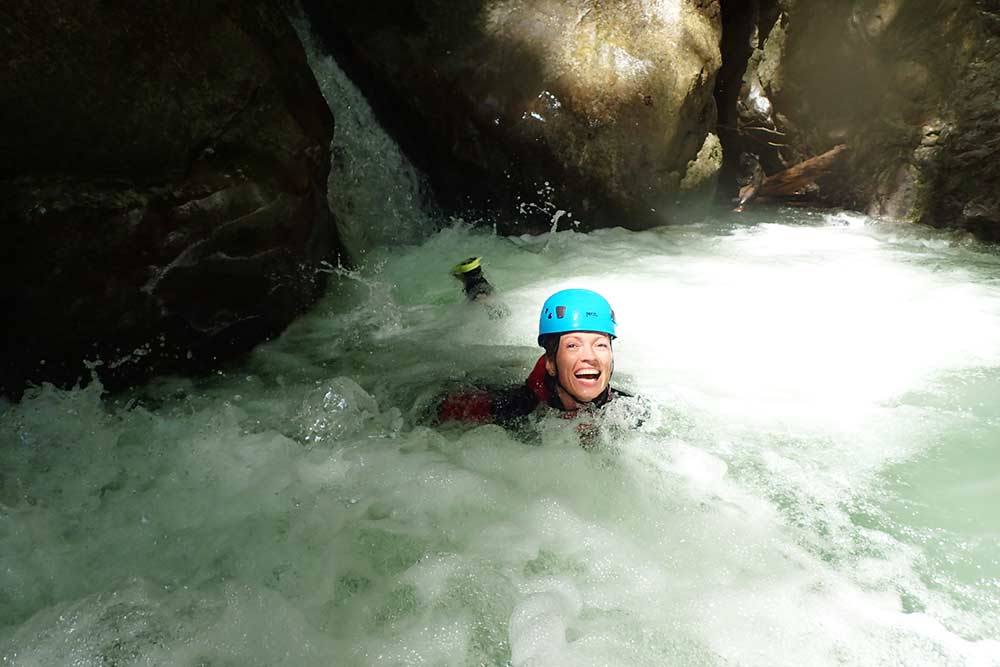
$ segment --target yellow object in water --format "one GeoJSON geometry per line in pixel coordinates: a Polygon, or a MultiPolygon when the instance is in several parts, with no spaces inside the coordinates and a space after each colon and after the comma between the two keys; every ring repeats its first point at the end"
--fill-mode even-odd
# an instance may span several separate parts
{"type": "Polygon", "coordinates": [[[481,265],[481,257],[470,257],[456,265],[452,269],[452,274],[458,276],[469,272],[480,267],[481,265]]]}

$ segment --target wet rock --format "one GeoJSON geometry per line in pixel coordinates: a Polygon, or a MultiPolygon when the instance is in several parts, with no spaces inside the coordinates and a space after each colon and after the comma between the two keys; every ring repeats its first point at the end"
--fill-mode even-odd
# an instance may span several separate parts
{"type": "Polygon", "coordinates": [[[916,213],[916,220],[941,227],[955,227],[967,229],[986,241],[1000,242],[1000,104],[997,92],[1000,88],[1000,70],[995,66],[1000,59],[1000,7],[994,2],[980,2],[971,3],[963,17],[966,24],[960,59],[956,66],[954,86],[942,114],[948,121],[944,129],[933,139],[936,153],[925,169],[926,194],[922,206],[916,213]]]}
{"type": "MultiPolygon", "coordinates": [[[[753,49],[740,80],[745,92],[738,102],[748,107],[752,97],[765,97],[773,107],[775,127],[752,131],[750,125],[767,126],[765,117],[743,118],[736,138],[723,132],[724,174],[743,151],[755,153],[768,174],[843,142],[852,148],[847,160],[821,183],[812,201],[935,226],[967,228],[984,238],[1000,239],[991,217],[993,193],[1000,191],[1000,142],[1000,117],[995,106],[1000,74],[995,65],[1000,54],[1000,15],[994,3],[981,0],[952,0],[932,4],[887,0],[819,1],[763,0],[750,4],[760,10],[755,14],[744,7],[745,21],[755,21],[750,36],[753,49]],[[777,12],[772,25],[763,20],[769,8],[777,12]]],[[[720,125],[734,103],[720,101],[720,125]]],[[[723,3],[724,21],[733,21],[724,13],[735,10],[735,3],[723,3]]],[[[736,188],[723,184],[722,190],[730,194],[736,188]]],[[[733,88],[733,81],[719,81],[733,88]]]]}
{"type": "Polygon", "coordinates": [[[682,187],[682,182],[702,184],[713,167],[713,142],[707,138],[715,123],[714,76],[719,67],[720,20],[718,2],[685,0],[611,4],[586,0],[539,2],[488,0],[458,4],[441,0],[377,0],[361,3],[338,0],[310,0],[304,3],[314,25],[341,63],[368,94],[376,113],[419,167],[427,173],[440,203],[453,209],[479,208],[500,214],[500,223],[535,218],[539,229],[547,229],[557,209],[568,210],[588,227],[610,224],[640,227],[671,220],[685,204],[705,200],[712,188],[682,187]],[[699,173],[689,177],[689,165],[699,173]]]}
{"type": "Polygon", "coordinates": [[[51,381],[63,384],[89,378],[83,360],[97,361],[96,372],[106,386],[121,386],[157,372],[203,370],[278,332],[320,294],[323,275],[313,269],[338,248],[325,199],[332,119],[285,15],[266,5],[233,6],[165,0],[144,4],[142,13],[124,5],[91,0],[78,3],[16,2],[0,10],[4,33],[0,56],[6,67],[0,99],[0,217],[3,233],[0,290],[3,354],[0,391],[16,397],[27,382],[51,381]]]}

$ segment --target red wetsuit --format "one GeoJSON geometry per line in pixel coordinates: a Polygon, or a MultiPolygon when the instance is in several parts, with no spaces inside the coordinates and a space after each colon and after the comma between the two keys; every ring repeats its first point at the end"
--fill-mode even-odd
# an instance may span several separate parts
{"type": "MultiPolygon", "coordinates": [[[[557,394],[554,381],[546,371],[545,356],[541,355],[524,384],[498,391],[474,390],[447,395],[438,407],[438,421],[464,421],[484,423],[504,423],[526,416],[535,410],[541,403],[562,411],[566,411],[557,394]]],[[[630,396],[626,393],[609,387],[592,403],[600,407],[616,396],[630,396]]]]}

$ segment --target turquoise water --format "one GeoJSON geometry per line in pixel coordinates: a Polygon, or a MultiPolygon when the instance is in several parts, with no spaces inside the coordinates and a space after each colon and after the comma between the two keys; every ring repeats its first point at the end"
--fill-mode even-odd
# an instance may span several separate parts
{"type": "Polygon", "coordinates": [[[124,395],[103,396],[97,383],[71,392],[42,387],[0,413],[0,657],[10,665],[547,665],[1000,664],[1000,301],[1000,256],[960,237],[809,211],[756,211],[742,217],[637,233],[619,229],[504,239],[457,223],[416,245],[370,251],[361,269],[333,271],[328,297],[277,340],[258,348],[247,361],[201,379],[161,378],[124,395]],[[642,395],[653,412],[639,429],[621,429],[634,405],[624,401],[603,418],[596,448],[582,449],[574,423],[549,415],[518,434],[492,426],[432,425],[426,418],[439,394],[454,387],[521,381],[540,353],[533,343],[538,308],[547,294],[568,285],[598,289],[612,301],[621,324],[614,384],[642,395]],[[448,268],[469,254],[481,254],[506,318],[465,300],[448,268]]]}

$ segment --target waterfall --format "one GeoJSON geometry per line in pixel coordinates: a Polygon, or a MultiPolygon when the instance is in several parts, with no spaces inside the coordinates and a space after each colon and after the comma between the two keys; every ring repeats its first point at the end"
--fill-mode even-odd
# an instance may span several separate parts
{"type": "Polygon", "coordinates": [[[379,124],[368,102],[335,61],[317,42],[303,13],[298,11],[290,18],[305,50],[311,68],[334,117],[335,127],[330,149],[331,165],[328,181],[328,201],[337,223],[339,235],[349,255],[360,264],[370,251],[378,247],[413,243],[429,235],[435,228],[433,217],[428,211],[423,177],[379,124]]]}

